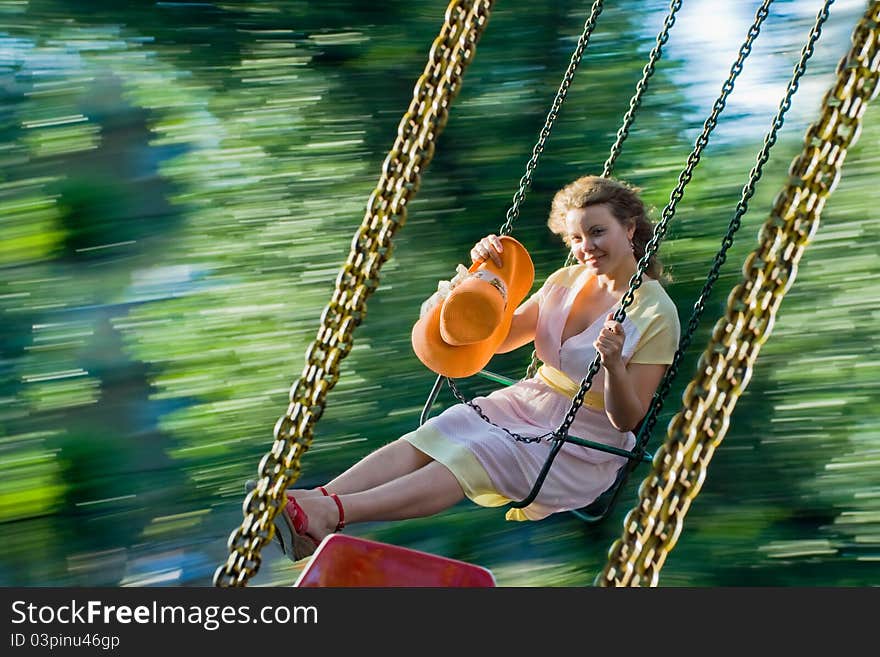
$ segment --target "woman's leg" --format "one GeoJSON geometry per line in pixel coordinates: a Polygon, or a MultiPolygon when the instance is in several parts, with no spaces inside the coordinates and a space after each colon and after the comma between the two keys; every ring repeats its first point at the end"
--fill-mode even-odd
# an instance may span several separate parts
{"type": "MultiPolygon", "coordinates": [[[[432,515],[451,507],[464,498],[464,493],[458,481],[449,469],[441,463],[433,461],[414,471],[370,489],[357,492],[338,494],[344,511],[346,524],[369,521],[407,519],[432,515]]],[[[339,520],[339,513],[335,501],[329,497],[312,497],[301,500],[300,504],[309,519],[308,534],[318,541],[334,531],[339,520]]]]}
{"type": "MultiPolygon", "coordinates": [[[[432,459],[423,452],[414,447],[406,440],[398,439],[373,452],[325,485],[328,492],[343,495],[360,492],[371,489],[415,471],[431,463],[432,459]]],[[[319,490],[304,492],[322,495],[319,490]]],[[[303,491],[294,491],[299,500],[303,491]]]]}

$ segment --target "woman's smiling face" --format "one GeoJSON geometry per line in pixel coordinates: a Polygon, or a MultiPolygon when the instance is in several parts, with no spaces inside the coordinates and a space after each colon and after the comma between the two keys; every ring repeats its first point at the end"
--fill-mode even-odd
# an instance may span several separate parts
{"type": "Polygon", "coordinates": [[[635,260],[630,240],[634,231],[634,225],[624,226],[612,213],[607,205],[599,204],[568,211],[565,218],[566,228],[566,237],[572,253],[578,262],[586,265],[601,275],[613,275],[617,272],[631,271],[635,260]]]}

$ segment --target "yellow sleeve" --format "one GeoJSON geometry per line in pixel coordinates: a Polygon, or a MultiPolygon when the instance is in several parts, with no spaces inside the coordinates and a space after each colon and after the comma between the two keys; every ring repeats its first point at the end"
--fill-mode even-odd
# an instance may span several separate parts
{"type": "Polygon", "coordinates": [[[645,364],[671,364],[678,346],[680,335],[680,326],[677,309],[672,301],[661,287],[657,285],[658,292],[653,299],[642,305],[642,312],[633,318],[641,333],[636,347],[629,362],[645,364]]]}

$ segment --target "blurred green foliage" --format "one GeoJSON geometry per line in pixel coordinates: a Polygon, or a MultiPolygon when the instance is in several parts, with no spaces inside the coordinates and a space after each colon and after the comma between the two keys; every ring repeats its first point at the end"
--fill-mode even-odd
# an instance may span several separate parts
{"type": "MultiPolygon", "coordinates": [[[[205,585],[226,555],[225,540],[241,519],[242,485],[267,450],[330,293],[445,9],[444,3],[308,1],[177,3],[37,0],[0,2],[0,318],[0,530],[1,585],[205,585]]],[[[660,581],[666,586],[876,584],[880,543],[877,323],[880,306],[875,238],[878,233],[880,108],[865,114],[864,128],[780,316],[660,581]]],[[[500,227],[589,9],[589,2],[498,2],[395,248],[303,465],[302,486],[322,483],[368,452],[414,427],[434,377],[412,355],[408,336],[421,302],[465,258],[472,241],[500,227]]],[[[673,280],[669,288],[686,321],[820,3],[778,2],[660,251],[673,280]]],[[[667,8],[663,1],[610,3],[603,12],[513,232],[534,255],[539,282],[564,262],[565,252],[544,225],[553,191],[578,175],[600,171],[667,8]]],[[[615,172],[638,186],[660,214],[696,137],[758,3],[732,3],[726,14],[703,0],[685,4],[615,172]]],[[[437,518],[353,527],[354,533],[478,563],[492,569],[501,586],[590,585],[637,494],[638,470],[612,519],[590,528],[565,513],[538,523],[505,523],[501,512],[464,503],[437,518]]],[[[678,399],[761,226],[865,4],[838,1],[785,127],[657,431],[678,409],[678,399]]],[[[272,546],[253,585],[291,583],[291,570],[272,546]]],[[[492,367],[515,377],[525,369],[528,352],[498,356],[492,367]]],[[[489,389],[476,379],[465,384],[471,395],[489,389]]]]}

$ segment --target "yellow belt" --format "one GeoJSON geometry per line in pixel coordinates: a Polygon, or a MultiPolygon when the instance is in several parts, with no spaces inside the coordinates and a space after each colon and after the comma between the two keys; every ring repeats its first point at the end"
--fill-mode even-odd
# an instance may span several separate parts
{"type": "MultiPolygon", "coordinates": [[[[567,397],[572,398],[580,391],[580,384],[571,379],[568,375],[561,371],[543,363],[536,373],[538,377],[551,388],[567,397]]],[[[582,406],[599,410],[604,410],[604,393],[590,389],[586,392],[582,406]]]]}

